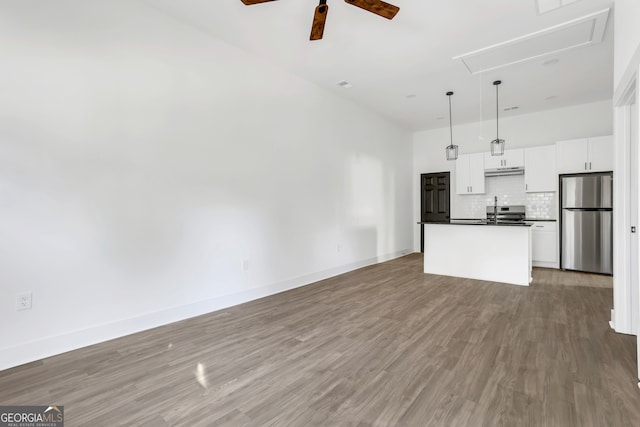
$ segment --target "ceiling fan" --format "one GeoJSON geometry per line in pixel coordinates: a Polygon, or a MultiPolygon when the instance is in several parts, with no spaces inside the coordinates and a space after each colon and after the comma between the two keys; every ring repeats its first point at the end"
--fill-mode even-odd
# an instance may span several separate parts
{"type": "MultiPolygon", "coordinates": [[[[399,11],[399,7],[392,5],[381,0],[345,0],[346,3],[356,6],[373,13],[388,19],[392,19],[399,11]]],[[[319,4],[315,10],[311,31],[310,40],[318,40],[322,38],[328,10],[329,8],[325,0],[319,0],[319,4]]],[[[246,5],[252,5],[272,1],[276,0],[240,0],[246,5]]]]}

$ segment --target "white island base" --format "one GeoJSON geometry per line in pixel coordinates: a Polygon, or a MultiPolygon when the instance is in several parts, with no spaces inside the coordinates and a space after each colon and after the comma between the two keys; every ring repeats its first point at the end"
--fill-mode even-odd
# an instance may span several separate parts
{"type": "Polygon", "coordinates": [[[528,286],[532,280],[531,231],[530,226],[490,225],[477,225],[446,223],[424,223],[424,269],[425,273],[506,283],[517,285],[528,286]]]}

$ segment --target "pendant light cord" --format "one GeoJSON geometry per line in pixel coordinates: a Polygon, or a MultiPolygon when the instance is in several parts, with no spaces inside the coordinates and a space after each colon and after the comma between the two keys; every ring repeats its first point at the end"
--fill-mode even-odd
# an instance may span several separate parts
{"type": "Polygon", "coordinates": [[[499,109],[498,104],[499,100],[498,93],[498,89],[499,83],[495,85],[496,87],[496,140],[499,141],[499,125],[498,123],[499,119],[499,109]]]}
{"type": "Polygon", "coordinates": [[[450,146],[454,145],[453,144],[452,135],[452,118],[451,99],[451,95],[448,95],[449,100],[449,104],[450,122],[450,146]]]}

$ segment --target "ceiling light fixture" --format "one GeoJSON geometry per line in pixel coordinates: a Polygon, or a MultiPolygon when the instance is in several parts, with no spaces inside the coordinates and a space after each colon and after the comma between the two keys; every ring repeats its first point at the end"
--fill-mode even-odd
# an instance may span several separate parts
{"type": "Polygon", "coordinates": [[[453,144],[452,129],[452,118],[451,101],[451,97],[454,93],[450,91],[445,94],[448,96],[449,107],[450,127],[450,144],[446,148],[446,160],[456,160],[458,157],[458,146],[453,144]]]}
{"type": "Polygon", "coordinates": [[[499,80],[497,80],[492,83],[496,88],[496,139],[492,141],[490,145],[491,147],[491,156],[500,156],[504,154],[505,140],[499,138],[499,114],[498,91],[498,87],[502,82],[499,80]]]}
{"type": "MultiPolygon", "coordinates": [[[[392,5],[381,0],[345,0],[346,3],[360,8],[390,20],[398,13],[399,7],[392,5]]],[[[322,39],[325,25],[329,8],[326,0],[319,0],[319,4],[315,9],[310,36],[310,40],[318,40],[322,39]]],[[[276,0],[240,0],[247,6],[274,1],[276,0]]]]}

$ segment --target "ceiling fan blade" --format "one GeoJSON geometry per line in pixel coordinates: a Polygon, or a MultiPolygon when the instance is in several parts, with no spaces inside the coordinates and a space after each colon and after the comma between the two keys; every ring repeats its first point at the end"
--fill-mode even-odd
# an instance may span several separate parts
{"type": "Polygon", "coordinates": [[[310,38],[310,40],[317,40],[322,39],[326,20],[329,7],[325,4],[319,4],[315,9],[310,38]]]}
{"type": "Polygon", "coordinates": [[[276,0],[240,0],[246,5],[252,5],[261,3],[265,2],[274,1],[276,0]]]}
{"type": "Polygon", "coordinates": [[[378,15],[384,17],[388,19],[392,19],[399,11],[399,7],[392,5],[381,0],[345,0],[345,2],[361,8],[378,15]]]}

